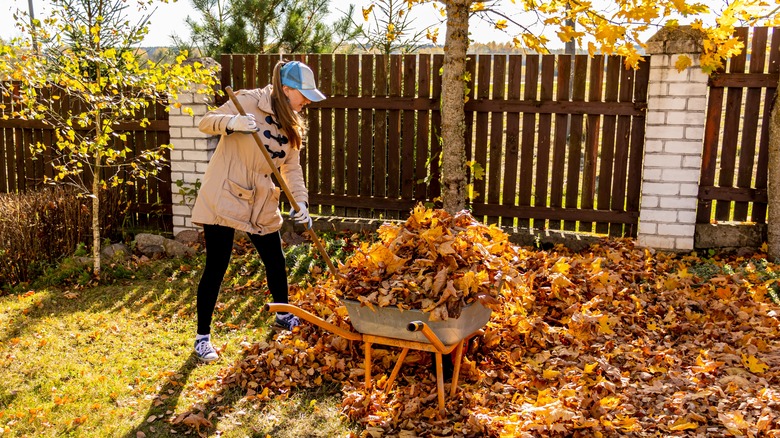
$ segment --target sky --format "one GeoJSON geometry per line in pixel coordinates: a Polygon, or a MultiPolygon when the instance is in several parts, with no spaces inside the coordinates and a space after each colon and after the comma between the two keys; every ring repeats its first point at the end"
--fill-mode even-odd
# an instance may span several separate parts
{"type": "MultiPolygon", "coordinates": [[[[152,16],[148,35],[144,42],[144,46],[166,46],[171,45],[170,35],[174,33],[186,39],[190,35],[184,21],[188,15],[198,19],[199,15],[192,7],[190,0],[179,0],[166,4],[159,2],[155,4],[157,8],[152,16]]],[[[17,9],[28,11],[28,0],[2,0],[0,8],[0,37],[7,40],[15,36],[19,36],[19,32],[16,28],[12,15],[17,9]]],[[[472,40],[484,43],[493,41],[498,42],[506,42],[511,41],[511,37],[478,20],[472,20],[471,24],[472,40]]],[[[351,3],[356,4],[356,12],[360,16],[361,6],[369,5],[369,0],[341,0],[331,2],[331,17],[335,18],[344,14],[345,7],[340,5],[351,3]]],[[[426,26],[435,21],[438,15],[430,5],[424,5],[428,10],[419,10],[415,16],[419,18],[415,21],[415,25],[426,26]],[[427,16],[430,21],[428,23],[422,22],[427,16]]],[[[49,1],[43,0],[32,0],[35,16],[40,19],[48,15],[49,1]]],[[[443,26],[439,31],[439,43],[443,45],[445,33],[443,26]]],[[[135,2],[130,0],[128,11],[135,9],[135,2]]],[[[142,15],[130,13],[131,22],[142,15]]],[[[361,16],[356,18],[363,20],[361,16]]]]}

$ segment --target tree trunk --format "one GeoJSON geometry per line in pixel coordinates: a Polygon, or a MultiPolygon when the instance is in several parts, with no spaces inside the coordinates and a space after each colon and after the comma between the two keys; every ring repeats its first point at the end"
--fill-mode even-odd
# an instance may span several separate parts
{"type": "Polygon", "coordinates": [[[767,227],[768,253],[770,260],[777,260],[780,256],[780,215],[776,221],[772,219],[775,212],[780,212],[780,169],[777,163],[780,163],[780,105],[778,105],[778,93],[780,93],[780,82],[775,97],[773,100],[769,124],[768,157],[768,185],[767,189],[768,201],[767,227]]]}
{"type": "MultiPolygon", "coordinates": [[[[92,251],[93,257],[93,272],[95,276],[99,276],[101,269],[101,250],[100,213],[100,203],[99,198],[101,183],[101,168],[102,156],[100,148],[97,148],[95,152],[95,162],[93,168],[92,195],[92,223],[93,245],[92,251]]],[[[95,130],[95,134],[99,144],[101,140],[102,128],[102,123],[100,110],[96,110],[95,130]]],[[[99,83],[100,75],[100,71],[98,66],[97,78],[99,83]]]]}
{"type": "Polygon", "coordinates": [[[447,15],[447,29],[444,52],[441,102],[442,122],[441,195],[444,209],[452,215],[465,208],[466,192],[465,126],[465,115],[464,110],[465,90],[466,53],[468,45],[468,25],[470,0],[449,0],[445,2],[447,15]]]}
{"type": "MultiPolygon", "coordinates": [[[[100,257],[101,253],[101,246],[100,242],[101,238],[99,218],[99,194],[100,182],[97,174],[96,176],[95,174],[93,182],[92,214],[93,246],[93,272],[96,276],[100,274],[101,266],[101,261],[100,257]]],[[[100,168],[96,166],[96,171],[100,168]]]]}

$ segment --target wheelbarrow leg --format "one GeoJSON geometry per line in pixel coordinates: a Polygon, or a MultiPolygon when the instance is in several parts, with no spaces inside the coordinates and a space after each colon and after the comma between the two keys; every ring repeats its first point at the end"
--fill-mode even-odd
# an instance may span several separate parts
{"type": "Polygon", "coordinates": [[[443,363],[442,362],[442,353],[437,352],[435,353],[436,365],[437,385],[438,401],[440,414],[443,415],[445,411],[444,394],[443,363]]]}
{"type": "Polygon", "coordinates": [[[407,355],[409,348],[404,348],[400,354],[388,380],[386,381],[384,391],[389,392],[396,377],[399,372],[404,360],[407,355]]]}
{"type": "Polygon", "coordinates": [[[463,354],[464,348],[464,344],[465,340],[461,340],[458,344],[455,351],[454,368],[452,377],[451,381],[450,396],[454,396],[457,387],[463,354]]]}
{"type": "Polygon", "coordinates": [[[372,384],[371,371],[372,362],[371,353],[371,342],[366,341],[364,344],[364,356],[365,378],[365,390],[368,391],[370,390],[372,384]]]}

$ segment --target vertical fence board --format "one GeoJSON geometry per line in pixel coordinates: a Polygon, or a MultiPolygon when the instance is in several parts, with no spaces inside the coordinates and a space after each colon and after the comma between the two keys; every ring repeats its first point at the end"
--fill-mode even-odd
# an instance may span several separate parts
{"type": "MultiPolygon", "coordinates": [[[[572,114],[570,117],[570,126],[568,143],[567,170],[567,176],[565,188],[565,208],[578,209],[579,191],[579,183],[581,170],[580,165],[582,154],[583,116],[579,114],[572,114]]],[[[574,102],[581,102],[585,100],[585,88],[587,75],[588,59],[588,55],[575,55],[574,60],[573,87],[571,100],[574,102]]],[[[569,230],[576,230],[577,226],[576,222],[572,221],[564,221],[564,229],[569,230]]]]}
{"type": "MultiPolygon", "coordinates": [[[[475,112],[464,108],[465,120],[465,155],[467,163],[474,160],[475,147],[474,142],[474,124],[475,112]]],[[[466,59],[466,75],[472,79],[467,86],[465,98],[467,102],[475,99],[476,88],[477,84],[476,79],[477,79],[476,66],[477,65],[476,56],[471,56],[466,59]]],[[[471,172],[469,168],[467,171],[467,181],[474,183],[471,179],[471,172]]],[[[439,96],[441,92],[441,75],[436,75],[440,77],[438,82],[439,96]]]]}
{"type": "MultiPolygon", "coordinates": [[[[306,184],[309,191],[316,193],[320,193],[320,184],[321,180],[320,169],[322,165],[321,156],[323,155],[321,138],[322,128],[320,123],[322,111],[318,109],[306,108],[305,112],[308,117],[308,130],[305,136],[307,142],[305,149],[306,162],[301,164],[306,166],[306,184]]],[[[316,55],[310,55],[306,62],[314,74],[319,89],[321,90],[322,84],[319,61],[321,57],[316,55]]],[[[309,205],[310,211],[319,211],[319,205],[309,205]]]]}
{"type": "MultiPolygon", "coordinates": [[[[0,193],[8,193],[12,192],[9,187],[8,182],[8,178],[12,175],[9,171],[9,164],[14,162],[8,158],[7,152],[11,149],[12,145],[11,128],[4,128],[0,130],[0,193]]],[[[0,93],[0,102],[3,108],[5,108],[10,111],[12,105],[10,96],[0,93]]],[[[4,111],[0,111],[1,114],[4,111]]]]}
{"type": "MultiPolygon", "coordinates": [[[[347,171],[345,158],[346,152],[346,127],[345,122],[346,110],[342,108],[336,108],[334,124],[335,125],[334,134],[335,147],[334,152],[335,157],[334,176],[334,195],[342,195],[346,194],[346,180],[345,176],[347,171]]],[[[346,96],[346,55],[342,54],[335,54],[335,61],[334,94],[340,96],[346,96]]],[[[343,216],[347,214],[345,207],[338,207],[334,209],[334,214],[343,216]]]]}
{"type": "MultiPolygon", "coordinates": [[[[737,145],[743,105],[743,88],[731,87],[727,90],[726,107],[726,116],[723,122],[724,127],[722,147],[720,153],[720,166],[717,184],[721,187],[733,187],[736,163],[737,145]]],[[[743,73],[745,68],[746,56],[744,51],[739,55],[732,57],[729,61],[729,71],[735,73],[743,73]]],[[[732,203],[728,201],[720,201],[716,203],[715,214],[717,220],[730,220],[730,211],[732,203]]],[[[735,35],[747,46],[747,28],[739,28],[735,35]]]]}
{"type": "Polygon", "coordinates": [[[256,74],[256,79],[258,86],[262,87],[272,82],[273,71],[278,61],[280,60],[278,56],[274,55],[261,55],[258,60],[258,64],[256,74]]]}
{"type": "MultiPolygon", "coordinates": [[[[503,188],[502,199],[502,204],[512,206],[516,205],[518,176],[520,114],[517,112],[508,112],[506,116],[506,145],[503,188]]],[[[509,55],[508,66],[508,86],[507,97],[509,101],[520,100],[522,79],[523,59],[522,55],[509,55]]],[[[502,226],[514,226],[514,218],[504,218],[502,221],[502,226]]]]}
{"type": "MultiPolygon", "coordinates": [[[[612,180],[615,151],[616,125],[617,117],[612,115],[604,115],[600,150],[597,195],[596,207],[600,210],[608,210],[611,205],[612,180]]],[[[609,102],[618,102],[619,93],[622,65],[621,59],[615,55],[607,58],[607,68],[604,101],[609,102]]],[[[609,223],[598,223],[596,227],[596,232],[605,234],[609,232],[609,223]]]]}
{"type": "MultiPolygon", "coordinates": [[[[484,169],[486,169],[489,120],[489,112],[478,112],[476,115],[476,121],[473,160],[484,169]]],[[[492,55],[477,55],[477,70],[476,95],[478,100],[487,100],[490,96],[490,75],[492,60],[492,55]]],[[[477,180],[472,174],[472,183],[474,188],[475,194],[473,201],[475,203],[481,204],[485,202],[486,180],[487,174],[477,180]]]]}
{"type": "MultiPolygon", "coordinates": [[[[772,107],[769,103],[774,101],[777,90],[776,85],[767,87],[764,96],[764,100],[761,131],[756,169],[756,175],[755,188],[761,190],[766,190],[767,186],[768,175],[769,123],[772,107]]],[[[776,27],[772,29],[772,37],[770,45],[768,72],[774,74],[780,73],[780,28],[776,27]]],[[[753,204],[752,220],[757,223],[766,223],[767,204],[757,202],[753,204]]]]}
{"type": "MultiPolygon", "coordinates": [[[[536,128],[536,114],[527,112],[522,115],[522,130],[520,150],[520,168],[519,187],[518,191],[519,195],[518,206],[531,206],[534,177],[534,164],[536,128]]],[[[538,55],[525,56],[525,70],[523,92],[523,96],[524,100],[536,100],[538,93],[539,57],[538,55]]],[[[518,227],[526,228],[530,226],[530,220],[524,218],[518,220],[518,227]]]]}
{"type": "MultiPolygon", "coordinates": [[[[416,164],[414,156],[415,138],[415,111],[411,110],[404,110],[402,113],[402,124],[403,128],[401,134],[402,138],[401,167],[401,197],[404,199],[413,199],[415,182],[414,179],[414,169],[416,164]]],[[[411,55],[407,54],[402,56],[403,66],[403,85],[402,96],[409,98],[413,98],[417,95],[416,84],[417,80],[416,75],[416,55],[411,55]]]]}
{"type": "MultiPolygon", "coordinates": [[[[360,124],[361,135],[360,156],[360,170],[359,174],[360,182],[360,195],[368,197],[372,196],[372,170],[373,158],[372,156],[374,129],[372,109],[368,108],[361,109],[360,124]]],[[[374,82],[373,57],[370,55],[361,55],[361,96],[369,98],[373,96],[374,82]]],[[[363,211],[362,217],[370,217],[370,211],[363,211]]]]}
{"type": "MultiPolygon", "coordinates": [[[[428,110],[417,110],[417,117],[416,140],[415,154],[416,158],[415,175],[415,184],[414,197],[415,201],[426,201],[428,194],[426,180],[428,176],[427,167],[430,145],[429,141],[430,123],[430,115],[428,110]]],[[[430,99],[431,60],[431,56],[421,54],[419,57],[419,64],[417,80],[418,86],[418,97],[426,99],[430,99]]]]}
{"type": "MultiPolygon", "coordinates": [[[[431,176],[431,183],[429,187],[430,199],[436,199],[441,195],[440,174],[440,168],[439,164],[441,156],[442,147],[441,142],[441,119],[440,104],[432,111],[431,120],[431,168],[430,172],[431,176]]],[[[435,54],[433,57],[432,71],[437,73],[433,75],[432,90],[432,96],[437,96],[440,100],[442,85],[441,76],[438,72],[442,69],[444,58],[443,54],[435,54]]],[[[468,140],[471,136],[466,136],[468,146],[468,140]]],[[[467,69],[470,63],[467,60],[467,69]]],[[[466,119],[468,121],[468,112],[466,119]]]]}
{"type": "Polygon", "coordinates": [[[243,56],[239,55],[232,55],[232,72],[233,88],[237,90],[245,88],[244,73],[244,60],[243,56]]]}
{"type": "MultiPolygon", "coordinates": [[[[360,139],[359,122],[359,109],[353,109],[351,108],[347,110],[347,136],[346,157],[345,157],[347,172],[347,195],[354,196],[359,195],[359,154],[360,139]]],[[[347,96],[358,96],[359,92],[359,69],[360,55],[351,54],[347,56],[347,78],[354,78],[354,80],[348,80],[346,84],[347,88],[347,96]]],[[[359,211],[354,208],[347,208],[346,213],[349,216],[360,216],[359,211]]]]}
{"type": "MultiPolygon", "coordinates": [[[[593,209],[595,202],[596,179],[602,118],[606,117],[599,114],[588,114],[585,118],[585,147],[583,156],[582,185],[580,195],[581,200],[580,208],[588,210],[593,209]]],[[[591,60],[590,65],[588,91],[588,102],[601,102],[604,86],[605,56],[596,54],[591,60]]],[[[593,223],[581,221],[579,227],[580,231],[592,232],[593,223]]]]}
{"type": "MultiPolygon", "coordinates": [[[[383,197],[387,196],[387,144],[388,129],[387,118],[388,114],[386,110],[376,110],[375,118],[374,153],[374,194],[378,197],[383,197]]],[[[376,55],[375,59],[376,77],[376,86],[375,93],[377,97],[387,98],[388,93],[387,70],[387,64],[389,60],[385,55],[376,55]]]]}
{"type": "MultiPolygon", "coordinates": [[[[631,123],[631,116],[618,116],[616,131],[614,161],[614,166],[612,174],[612,187],[610,203],[608,208],[615,211],[619,211],[626,208],[625,201],[626,190],[630,141],[631,123]]],[[[619,93],[618,100],[621,102],[631,102],[634,94],[634,81],[637,74],[633,69],[622,68],[620,74],[619,93]]],[[[625,231],[623,224],[611,224],[609,228],[609,234],[613,236],[622,236],[625,231]]]]}
{"type": "MultiPolygon", "coordinates": [[[[724,92],[724,87],[709,87],[709,92],[703,143],[702,162],[701,176],[699,182],[700,186],[713,186],[715,181],[715,176],[717,165],[719,140],[720,136],[721,116],[723,108],[724,92]]],[[[699,199],[697,207],[697,223],[709,223],[712,215],[713,207],[713,201],[708,199],[699,199]]]]}
{"type": "MultiPolygon", "coordinates": [[[[736,186],[740,188],[751,188],[753,183],[754,165],[756,154],[756,140],[758,136],[758,127],[761,104],[761,87],[747,88],[744,106],[744,118],[741,130],[742,136],[739,151],[739,159],[736,186]]],[[[751,52],[749,68],[749,73],[763,73],[765,68],[768,30],[766,27],[754,29],[751,44],[751,52]]],[[[732,221],[747,221],[749,202],[735,202],[732,221]]]]}
{"type": "MultiPolygon", "coordinates": [[[[320,110],[321,120],[321,154],[319,158],[319,172],[321,176],[320,187],[321,191],[325,194],[331,194],[333,190],[333,110],[329,108],[324,108],[320,110]]],[[[332,96],[333,80],[332,76],[333,68],[333,59],[331,55],[321,57],[318,87],[327,96],[332,96]]],[[[332,208],[320,206],[318,210],[320,214],[328,214],[332,213],[332,208]]]]}
{"type": "MultiPolygon", "coordinates": [[[[257,68],[257,61],[258,57],[255,55],[244,55],[245,74],[246,78],[245,85],[246,88],[256,88],[261,87],[257,80],[257,76],[256,72],[257,68]]],[[[311,68],[314,70],[314,67],[311,68]]]]}
{"type": "Polygon", "coordinates": [[[24,151],[24,130],[20,129],[15,129],[15,136],[16,178],[17,190],[22,191],[26,191],[26,168],[25,164],[26,160],[26,155],[24,151]]]}
{"type": "MultiPolygon", "coordinates": [[[[563,202],[566,162],[566,151],[567,139],[569,132],[569,126],[570,114],[560,113],[555,115],[555,136],[553,150],[552,168],[550,190],[550,207],[559,208],[563,207],[563,202]]],[[[572,67],[572,55],[557,55],[557,79],[556,102],[567,102],[570,98],[570,94],[572,67]]],[[[547,221],[551,229],[559,229],[560,225],[560,221],[547,221]]]]}
{"type": "MultiPolygon", "coordinates": [[[[396,199],[400,197],[400,178],[401,140],[400,136],[401,132],[401,111],[395,109],[389,111],[388,118],[388,138],[388,197],[396,199]]],[[[390,81],[389,94],[392,98],[401,96],[402,86],[401,74],[403,73],[401,61],[401,55],[390,55],[390,69],[389,73],[390,81]]],[[[391,218],[399,218],[398,212],[387,215],[391,218]]]]}
{"type": "MultiPolygon", "coordinates": [[[[627,212],[639,212],[641,192],[643,158],[644,160],[645,128],[646,117],[642,115],[633,117],[631,123],[631,138],[627,176],[627,194],[625,203],[627,212]]],[[[650,64],[649,60],[640,61],[637,71],[635,70],[636,78],[634,85],[633,97],[635,104],[646,104],[647,99],[650,64]]],[[[636,224],[624,225],[625,236],[636,237],[638,232],[636,224]]]]}
{"type": "MultiPolygon", "coordinates": [[[[548,113],[539,114],[537,157],[536,181],[535,186],[535,200],[534,205],[540,207],[544,207],[548,206],[548,199],[550,183],[550,171],[552,124],[552,114],[548,113]]],[[[555,55],[543,55],[542,58],[540,94],[539,98],[541,102],[552,102],[555,74],[555,55]]],[[[534,228],[546,228],[548,222],[544,220],[538,220],[534,222],[534,228]]]]}
{"type": "MultiPolygon", "coordinates": [[[[502,162],[504,158],[503,148],[504,126],[504,116],[503,112],[492,112],[490,115],[490,128],[489,161],[486,168],[485,178],[487,181],[487,202],[491,204],[497,204],[500,202],[501,192],[502,162]]],[[[506,87],[506,56],[500,55],[492,56],[493,60],[492,91],[491,98],[495,100],[504,100],[506,87]]],[[[487,223],[497,224],[499,219],[497,216],[491,216],[487,218],[487,223]]]]}

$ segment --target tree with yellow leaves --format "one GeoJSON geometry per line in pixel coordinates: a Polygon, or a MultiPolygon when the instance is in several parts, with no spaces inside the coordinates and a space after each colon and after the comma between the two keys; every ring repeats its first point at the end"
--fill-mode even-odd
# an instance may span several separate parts
{"type": "MultiPolygon", "coordinates": [[[[17,24],[31,39],[20,37],[0,46],[0,75],[5,81],[0,83],[0,91],[6,96],[13,96],[13,107],[1,107],[2,117],[40,120],[53,127],[55,139],[52,144],[37,143],[28,145],[33,156],[49,160],[54,175],[46,182],[72,185],[84,196],[92,197],[93,270],[96,275],[100,272],[100,208],[99,193],[107,188],[127,184],[153,177],[165,164],[164,151],[171,146],[163,144],[134,155],[124,142],[126,137],[118,128],[122,122],[137,121],[144,107],[177,99],[177,94],[190,88],[194,84],[203,85],[203,92],[209,92],[216,79],[215,71],[197,63],[187,63],[184,54],[170,64],[153,64],[147,61],[144,51],[135,50],[147,32],[148,16],[131,25],[124,12],[128,5],[124,0],[52,0],[52,15],[44,20],[31,20],[29,25],[19,13],[17,24]],[[36,41],[41,47],[33,47],[31,41],[36,41]],[[59,104],[65,99],[69,105],[59,104]]],[[[154,0],[137,0],[138,7],[145,10],[153,4],[154,0]]]]}

